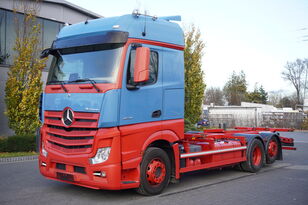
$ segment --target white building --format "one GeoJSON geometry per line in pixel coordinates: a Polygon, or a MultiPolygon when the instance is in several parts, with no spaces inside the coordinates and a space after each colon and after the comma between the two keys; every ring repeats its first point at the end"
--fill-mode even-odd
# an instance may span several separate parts
{"type": "Polygon", "coordinates": [[[300,128],[302,121],[305,117],[304,113],[300,112],[297,110],[293,110],[289,108],[285,108],[279,109],[271,105],[253,103],[243,102],[242,101],[241,106],[204,106],[207,113],[210,123],[211,127],[218,127],[222,124],[229,128],[237,126],[256,127],[281,127],[300,128]]]}

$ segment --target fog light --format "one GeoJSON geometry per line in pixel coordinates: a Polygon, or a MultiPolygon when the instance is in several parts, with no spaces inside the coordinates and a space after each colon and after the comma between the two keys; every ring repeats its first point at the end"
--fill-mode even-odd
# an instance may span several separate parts
{"type": "Polygon", "coordinates": [[[47,166],[45,162],[42,162],[41,165],[42,166],[46,167],[47,166]]]}
{"type": "Polygon", "coordinates": [[[44,147],[44,143],[42,141],[42,155],[45,157],[47,157],[48,153],[45,149],[44,147]]]}
{"type": "Polygon", "coordinates": [[[91,164],[95,164],[105,162],[107,160],[108,160],[110,154],[111,148],[112,147],[107,147],[103,148],[100,148],[98,149],[96,154],[95,157],[89,159],[91,164]]]}
{"type": "Polygon", "coordinates": [[[106,177],[106,172],[104,171],[97,171],[93,173],[94,176],[105,177],[106,177]]]}

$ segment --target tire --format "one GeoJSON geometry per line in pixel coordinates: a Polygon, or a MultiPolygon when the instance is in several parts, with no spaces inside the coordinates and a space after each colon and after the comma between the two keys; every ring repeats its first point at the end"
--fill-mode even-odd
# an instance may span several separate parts
{"type": "Polygon", "coordinates": [[[267,146],[266,153],[266,162],[267,164],[271,164],[275,162],[278,157],[279,153],[279,148],[278,139],[275,137],[271,137],[269,141],[267,146]]]}
{"type": "Polygon", "coordinates": [[[265,154],[264,147],[262,143],[259,139],[253,139],[253,140],[249,147],[248,147],[246,155],[247,155],[247,159],[246,161],[241,163],[240,165],[243,170],[245,171],[254,173],[259,171],[264,165],[265,158],[265,154]]]}
{"type": "Polygon", "coordinates": [[[165,151],[159,148],[153,147],[149,147],[146,151],[142,160],[140,170],[140,185],[137,191],[139,194],[146,195],[155,195],[160,194],[169,183],[170,179],[171,171],[171,167],[169,158],[165,151]]]}

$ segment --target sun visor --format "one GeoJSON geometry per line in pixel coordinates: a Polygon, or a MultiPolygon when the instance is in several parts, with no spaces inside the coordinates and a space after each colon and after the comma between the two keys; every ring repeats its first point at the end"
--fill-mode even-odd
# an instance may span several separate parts
{"type": "Polygon", "coordinates": [[[128,32],[120,31],[102,31],[104,32],[86,33],[88,34],[77,35],[61,38],[58,39],[53,42],[52,47],[53,50],[69,48],[86,46],[104,44],[123,44],[127,42],[129,33],[128,32]]]}

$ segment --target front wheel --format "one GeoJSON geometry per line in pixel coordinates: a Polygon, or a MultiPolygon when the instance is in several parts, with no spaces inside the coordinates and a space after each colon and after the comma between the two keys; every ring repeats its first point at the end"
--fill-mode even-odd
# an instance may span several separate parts
{"type": "Polygon", "coordinates": [[[153,195],[160,194],[163,190],[169,183],[170,179],[171,167],[169,158],[165,151],[159,148],[153,147],[149,147],[146,151],[142,160],[140,170],[140,185],[138,189],[137,188],[137,192],[143,195],[153,195]]]}

